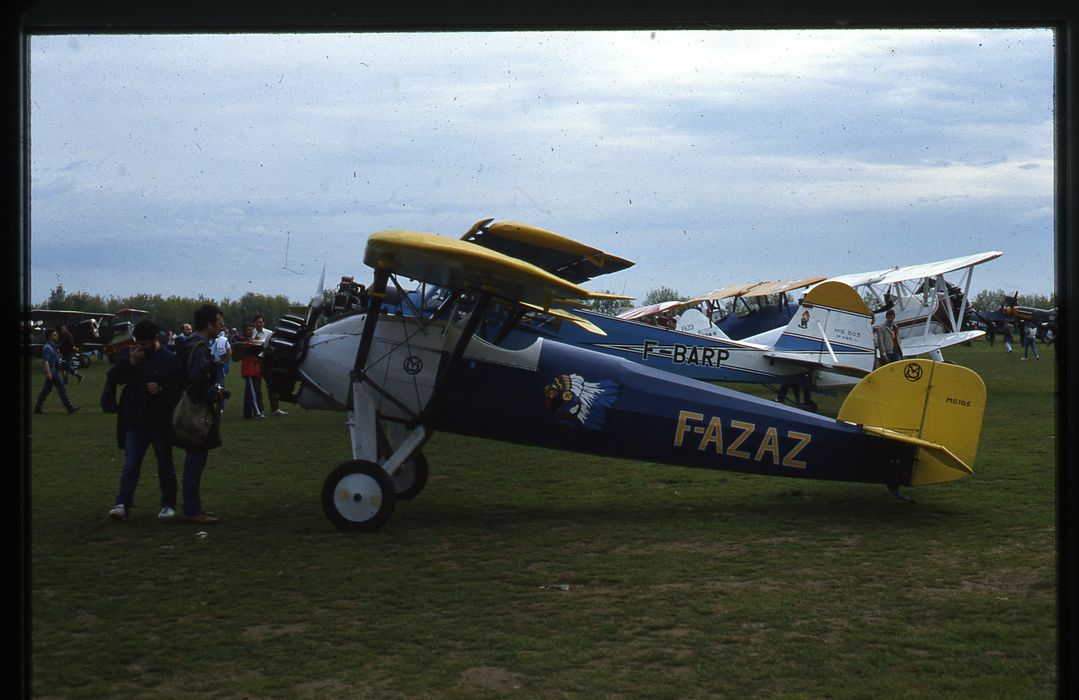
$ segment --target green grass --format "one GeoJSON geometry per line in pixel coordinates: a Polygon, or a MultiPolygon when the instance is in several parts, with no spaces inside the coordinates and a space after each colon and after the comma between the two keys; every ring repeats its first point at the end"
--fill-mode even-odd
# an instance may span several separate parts
{"type": "MultiPolygon", "coordinates": [[[[70,392],[83,411],[67,417],[54,396],[32,424],[32,689],[35,697],[405,697],[680,698],[703,697],[1053,697],[1056,679],[1054,350],[1041,346],[1043,361],[1024,361],[982,343],[946,354],[980,372],[990,398],[974,475],[958,483],[907,490],[917,504],[900,503],[882,487],[766,478],[607,459],[440,434],[426,446],[432,478],[418,499],[401,503],[385,528],[370,535],[340,535],[324,518],[318,500],[323,477],[350,452],[343,414],[308,412],[286,404],[290,416],[243,422],[237,398],[226,409],[223,447],[211,453],[202,499],[223,521],[209,528],[158,520],[154,459],[148,458],[131,520],[115,524],[104,517],[115,497],[122,455],[115,447],[114,418],[96,408],[105,366],[96,363],[70,392]]],[[[820,400],[822,412],[835,414],[840,397],[820,400]]]]}

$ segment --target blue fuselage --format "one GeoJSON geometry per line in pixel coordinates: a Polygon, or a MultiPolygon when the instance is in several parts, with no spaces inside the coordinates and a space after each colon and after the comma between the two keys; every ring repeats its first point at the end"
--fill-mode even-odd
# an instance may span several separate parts
{"type": "Polygon", "coordinates": [[[433,429],[542,446],[686,466],[795,477],[892,484],[909,484],[913,466],[913,449],[906,445],[863,433],[859,427],[560,342],[543,339],[534,369],[512,365],[504,359],[491,362],[466,357],[448,376],[448,385],[431,413],[433,429]]]}

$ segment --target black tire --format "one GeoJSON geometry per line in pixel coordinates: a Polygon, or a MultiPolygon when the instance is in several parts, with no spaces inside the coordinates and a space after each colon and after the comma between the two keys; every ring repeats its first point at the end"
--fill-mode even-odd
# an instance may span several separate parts
{"type": "Polygon", "coordinates": [[[91,367],[91,356],[87,353],[81,353],[78,355],[79,361],[79,369],[91,367]]]}
{"type": "Polygon", "coordinates": [[[397,498],[395,486],[389,475],[378,465],[364,460],[350,460],[337,466],[325,480],[322,488],[321,499],[324,512],[331,523],[341,531],[350,532],[367,532],[376,530],[390,518],[395,507],[397,498]]]}
{"type": "Polygon", "coordinates": [[[405,462],[391,478],[394,484],[397,500],[410,500],[419,494],[427,483],[429,472],[428,462],[422,452],[418,452],[415,456],[405,462]]]}

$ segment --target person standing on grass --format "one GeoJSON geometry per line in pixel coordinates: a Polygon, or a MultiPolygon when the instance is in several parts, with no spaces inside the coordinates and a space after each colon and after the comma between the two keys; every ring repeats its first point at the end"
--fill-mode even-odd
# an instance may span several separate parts
{"type": "Polygon", "coordinates": [[[877,344],[881,351],[881,365],[892,362],[901,360],[903,356],[900,346],[898,334],[898,328],[895,323],[895,310],[889,309],[885,314],[886,321],[877,328],[877,344]]]}
{"type": "Polygon", "coordinates": [[[1002,330],[1004,348],[1006,353],[1012,353],[1012,345],[1014,341],[1014,329],[1010,321],[1006,321],[1002,330]]]}
{"type": "MultiPolygon", "coordinates": [[[[269,343],[274,333],[266,328],[264,318],[261,314],[254,317],[254,330],[251,336],[252,343],[262,346],[264,351],[270,347],[269,343]]],[[[269,402],[269,407],[271,415],[280,416],[288,415],[286,411],[282,410],[279,403],[279,397],[267,381],[267,394],[269,402]]]]}
{"type": "Polygon", "coordinates": [[[1036,360],[1040,359],[1036,346],[1036,326],[1032,323],[1026,325],[1023,338],[1024,354],[1021,360],[1026,360],[1028,357],[1028,352],[1032,350],[1036,360]]]}
{"type": "MultiPolygon", "coordinates": [[[[231,366],[232,352],[231,344],[228,335],[223,327],[217,336],[210,341],[210,350],[217,369],[217,383],[225,387],[227,376],[231,366]]],[[[223,397],[219,403],[219,411],[223,413],[225,406],[225,400],[223,397]]]]}
{"type": "Polygon", "coordinates": [[[253,344],[251,338],[255,325],[251,322],[245,322],[242,334],[238,337],[234,349],[242,354],[241,365],[241,375],[244,381],[243,419],[264,418],[261,384],[261,363],[260,359],[261,347],[253,344]]]}
{"type": "Polygon", "coordinates": [[[124,463],[114,507],[107,514],[111,520],[124,521],[130,514],[146,450],[152,445],[156,456],[160,496],[159,518],[171,518],[175,516],[177,488],[169,429],[176,375],[176,355],[161,343],[158,325],[151,320],[145,318],[134,325],[133,332],[135,346],[122,353],[118,361],[108,370],[108,381],[123,387],[117,411],[117,443],[124,452],[124,463]]]}
{"type": "Polygon", "coordinates": [[[71,403],[67,394],[63,378],[58,370],[61,360],[57,346],[58,333],[55,329],[48,333],[48,340],[42,350],[42,370],[45,376],[45,381],[42,389],[37,398],[34,410],[35,415],[44,413],[43,405],[54,385],[61,400],[70,415],[80,409],[71,403]]]}
{"type": "Polygon", "coordinates": [[[79,383],[84,379],[83,375],[78,372],[79,363],[78,358],[78,349],[73,335],[66,325],[60,325],[58,329],[58,336],[60,353],[63,361],[61,364],[61,371],[65,385],[67,383],[69,374],[74,375],[79,383]]]}
{"type": "Polygon", "coordinates": [[[211,406],[212,426],[205,442],[200,445],[183,445],[185,452],[182,482],[183,506],[184,517],[187,521],[199,524],[211,524],[219,522],[214,514],[204,510],[200,495],[201,479],[207,465],[209,451],[222,445],[220,433],[221,413],[218,409],[219,402],[225,398],[226,393],[219,379],[218,367],[210,350],[210,343],[220,335],[224,328],[223,312],[214,304],[205,304],[194,311],[194,332],[177,361],[179,382],[177,389],[186,393],[190,400],[211,406]]]}

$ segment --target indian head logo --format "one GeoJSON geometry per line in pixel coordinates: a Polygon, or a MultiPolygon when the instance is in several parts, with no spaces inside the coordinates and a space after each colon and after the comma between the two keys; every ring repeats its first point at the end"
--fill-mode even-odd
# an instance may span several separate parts
{"type": "Polygon", "coordinates": [[[578,374],[561,374],[544,387],[545,405],[553,409],[556,422],[560,425],[577,428],[581,427],[591,430],[603,430],[608,410],[614,405],[618,395],[618,388],[616,383],[610,380],[602,380],[598,382],[587,382],[578,374]]]}

